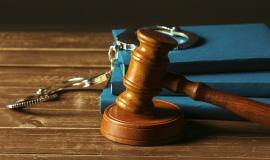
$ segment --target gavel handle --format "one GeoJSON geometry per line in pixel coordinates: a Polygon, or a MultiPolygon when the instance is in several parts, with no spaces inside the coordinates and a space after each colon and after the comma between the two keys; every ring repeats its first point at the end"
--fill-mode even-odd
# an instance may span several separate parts
{"type": "Polygon", "coordinates": [[[203,83],[190,81],[183,76],[170,73],[167,73],[164,82],[164,87],[168,89],[173,92],[182,92],[188,96],[192,97],[195,100],[203,101],[209,103],[219,106],[228,110],[244,118],[257,123],[270,127],[270,105],[262,103],[252,100],[239,96],[234,95],[227,93],[214,89],[203,83]]]}

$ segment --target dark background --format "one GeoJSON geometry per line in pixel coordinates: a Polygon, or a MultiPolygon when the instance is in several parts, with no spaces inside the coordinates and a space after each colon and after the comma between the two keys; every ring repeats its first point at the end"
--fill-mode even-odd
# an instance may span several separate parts
{"type": "Polygon", "coordinates": [[[75,0],[71,1],[67,0],[56,0],[52,1],[46,0],[0,0],[0,25],[4,26],[21,25],[22,27],[31,26],[49,26],[53,28],[57,28],[57,26],[64,26],[69,27],[80,26],[88,29],[103,30],[109,31],[112,27],[121,27],[157,24],[178,25],[218,24],[233,23],[241,23],[262,22],[268,25],[270,24],[270,0],[162,0],[164,1],[138,0],[129,1],[121,0],[75,0]]]}

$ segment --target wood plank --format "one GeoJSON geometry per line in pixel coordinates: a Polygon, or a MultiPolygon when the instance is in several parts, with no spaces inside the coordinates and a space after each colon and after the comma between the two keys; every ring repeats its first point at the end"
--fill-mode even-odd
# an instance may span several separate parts
{"type": "MultiPolygon", "coordinates": [[[[109,142],[99,135],[98,126],[99,128],[100,117],[98,113],[93,113],[86,111],[77,112],[69,112],[50,110],[48,108],[40,109],[30,109],[31,114],[11,111],[13,115],[1,118],[0,122],[12,122],[12,124],[16,124],[14,128],[6,127],[1,123],[0,138],[0,143],[5,145],[1,149],[1,153],[12,155],[13,153],[26,155],[39,153],[42,154],[46,153],[50,155],[53,154],[65,154],[63,157],[70,157],[66,155],[67,154],[76,154],[75,158],[90,157],[87,155],[97,155],[97,158],[103,158],[108,159],[112,157],[117,159],[130,157],[142,159],[146,157],[148,159],[159,157],[165,158],[198,159],[218,158],[219,159],[233,159],[234,156],[240,159],[248,158],[255,159],[259,154],[261,158],[267,159],[269,155],[269,130],[254,124],[243,122],[211,121],[201,121],[189,122],[187,130],[188,136],[184,143],[177,144],[158,147],[132,147],[109,142]],[[74,114],[67,117],[67,114],[72,113],[74,114]],[[208,152],[204,153],[206,149],[208,152]],[[49,113],[47,115],[43,113],[49,113]]],[[[0,115],[6,115],[1,113],[0,115]]]]}
{"type": "Polygon", "coordinates": [[[28,87],[41,87],[53,85],[62,81],[78,76],[86,77],[91,76],[97,75],[109,70],[109,66],[104,68],[96,68],[94,65],[93,69],[90,64],[89,67],[85,68],[77,68],[69,67],[71,68],[64,67],[66,68],[62,68],[52,67],[54,68],[46,67],[41,68],[39,67],[32,67],[28,68],[18,67],[1,67],[0,70],[0,77],[4,77],[0,79],[0,86],[6,86],[13,87],[17,86],[28,87]]]}
{"type": "MultiPolygon", "coordinates": [[[[5,107],[7,104],[12,103],[19,98],[26,97],[25,93],[20,92],[16,95],[14,91],[12,96],[1,96],[0,111],[0,127],[17,127],[24,128],[30,127],[34,128],[39,127],[50,127],[73,128],[95,128],[99,127],[99,123],[101,119],[101,115],[99,111],[99,97],[100,91],[92,91],[88,91],[72,92],[66,93],[61,95],[60,99],[55,101],[46,102],[34,105],[26,109],[19,111],[14,110],[10,110],[5,107]]],[[[35,92],[31,92],[32,94],[35,92]]]]}
{"type": "MultiPolygon", "coordinates": [[[[99,111],[99,97],[98,99],[99,92],[88,92],[84,91],[86,92],[70,93],[63,94],[60,100],[54,101],[34,105],[27,109],[21,111],[17,111],[6,109],[5,105],[14,101],[15,101],[15,97],[13,101],[9,99],[7,103],[2,103],[0,110],[0,126],[5,127],[45,127],[80,128],[94,128],[99,127],[99,123],[101,119],[101,115],[99,111]]],[[[244,126],[245,123],[242,123],[242,127],[238,126],[237,132],[244,131],[240,133],[245,134],[246,128],[251,129],[246,134],[252,131],[261,132],[261,128],[253,128],[248,125],[244,126]]],[[[231,124],[227,124],[224,122],[223,126],[228,130],[231,124]]],[[[233,131],[236,131],[235,127],[233,131]]]]}
{"type": "Polygon", "coordinates": [[[98,48],[107,49],[111,45],[113,41],[113,37],[112,37],[110,32],[91,32],[87,31],[83,32],[75,31],[77,32],[68,31],[70,32],[48,31],[44,32],[40,31],[9,31],[5,30],[0,32],[0,50],[13,50],[16,48],[17,50],[32,49],[30,50],[36,49],[40,49],[61,48],[65,49],[76,48],[83,48],[81,49],[90,48],[98,48]]]}
{"type": "MultiPolygon", "coordinates": [[[[90,91],[86,91],[77,93],[75,92],[71,93],[67,93],[61,96],[60,100],[32,105],[29,109],[25,109],[21,111],[16,111],[5,108],[5,104],[12,103],[19,98],[9,98],[4,101],[1,101],[0,116],[0,127],[18,127],[22,128],[33,127],[51,127],[74,128],[94,128],[99,127],[99,124],[101,116],[99,110],[99,97],[98,99],[99,92],[95,91],[89,92],[90,91]]],[[[25,96],[19,96],[24,97],[25,96]]],[[[2,98],[5,99],[5,97],[2,98]]]]}
{"type": "Polygon", "coordinates": [[[78,68],[87,67],[108,67],[109,65],[109,61],[107,51],[107,49],[103,49],[106,51],[87,51],[89,50],[71,51],[67,50],[63,51],[62,50],[58,51],[23,51],[1,51],[1,47],[0,49],[0,67],[3,66],[11,66],[24,67],[69,67],[67,68],[74,67],[80,67],[78,68]]]}
{"type": "Polygon", "coordinates": [[[50,31],[48,35],[38,31],[30,32],[13,31],[5,33],[2,31],[0,34],[0,39],[4,39],[0,44],[0,145],[0,159],[71,159],[131,159],[183,159],[187,160],[200,159],[236,159],[240,160],[245,159],[270,159],[270,149],[269,145],[270,141],[270,129],[249,122],[201,120],[187,120],[186,135],[183,141],[173,144],[163,146],[151,147],[137,147],[118,144],[109,141],[101,136],[99,131],[101,116],[98,109],[99,101],[99,96],[102,86],[99,86],[89,91],[71,92],[62,95],[60,100],[36,105],[31,108],[21,111],[14,111],[6,109],[4,106],[8,103],[18,98],[26,96],[35,92],[38,87],[47,86],[75,76],[87,76],[101,73],[109,69],[109,65],[106,54],[107,46],[111,44],[110,33],[74,32],[56,32],[50,31]]]}
{"type": "MultiPolygon", "coordinates": [[[[40,127],[49,128],[57,127],[64,128],[73,128],[74,130],[80,128],[95,128],[99,127],[99,124],[101,119],[101,115],[98,110],[98,105],[91,107],[94,108],[95,106],[95,110],[87,109],[79,109],[80,105],[77,104],[75,108],[69,109],[72,107],[66,104],[68,109],[58,109],[54,109],[54,104],[49,107],[39,108],[37,109],[33,108],[20,111],[16,111],[3,108],[0,109],[0,127],[10,127],[29,128],[27,127],[34,128],[40,127]]],[[[90,105],[85,105],[84,108],[92,106],[90,105]]]]}
{"type": "MultiPolygon", "coordinates": [[[[80,111],[87,110],[85,111],[95,110],[95,111],[99,110],[99,96],[104,84],[99,86],[98,86],[88,90],[82,91],[71,91],[60,95],[59,99],[58,99],[54,101],[32,105],[31,108],[36,109],[51,109],[57,112],[57,110],[72,110],[69,112],[76,111],[80,111]]],[[[0,108],[4,108],[8,104],[13,103],[18,99],[31,95],[35,94],[37,90],[37,88],[17,87],[0,87],[0,108]]]]}
{"type": "Polygon", "coordinates": [[[127,160],[125,159],[134,160],[139,160],[137,159],[144,160],[154,160],[152,159],[159,160],[165,160],[163,159],[170,160],[207,160],[211,159],[220,160],[229,160],[227,159],[234,160],[250,160],[248,159],[255,160],[269,160],[270,158],[266,158],[250,157],[252,158],[246,157],[197,157],[193,156],[189,157],[181,156],[134,156],[127,156],[107,155],[72,155],[52,154],[0,154],[0,158],[3,160],[30,160],[34,159],[45,160],[51,159],[49,160],[90,160],[88,159],[95,160],[127,160]]]}
{"type": "Polygon", "coordinates": [[[0,70],[0,76],[5,78],[0,79],[0,105],[2,109],[0,116],[0,126],[19,127],[35,127],[39,126],[48,127],[97,127],[95,123],[100,121],[100,116],[94,116],[94,114],[99,115],[99,98],[100,91],[104,86],[104,84],[93,88],[87,91],[73,92],[63,94],[58,101],[55,101],[34,105],[33,108],[24,112],[17,112],[5,109],[5,105],[12,103],[19,98],[25,97],[34,94],[39,87],[49,86],[77,75],[82,76],[96,75],[105,71],[108,69],[96,69],[92,70],[88,68],[79,69],[75,68],[18,68],[2,67],[0,70]]]}
{"type": "Polygon", "coordinates": [[[145,157],[152,158],[158,157],[167,158],[199,158],[203,159],[212,158],[225,158],[230,159],[235,158],[242,159],[246,158],[253,159],[259,158],[269,159],[270,153],[269,140],[269,129],[262,128],[257,125],[245,122],[208,121],[189,121],[187,131],[187,135],[183,141],[178,143],[163,146],[149,147],[137,147],[124,145],[113,143],[107,140],[100,135],[98,128],[91,129],[83,128],[74,130],[73,128],[28,128],[6,128],[2,127],[0,131],[0,143],[5,145],[0,145],[0,154],[62,154],[69,155],[73,154],[78,155],[94,155],[108,157],[134,157],[141,158],[145,157]]]}

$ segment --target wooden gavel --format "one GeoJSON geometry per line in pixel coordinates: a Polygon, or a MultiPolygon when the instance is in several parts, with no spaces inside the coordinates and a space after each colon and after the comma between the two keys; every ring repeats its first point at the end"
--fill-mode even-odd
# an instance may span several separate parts
{"type": "Polygon", "coordinates": [[[179,139],[183,133],[184,123],[182,110],[177,106],[169,102],[153,99],[154,96],[159,95],[162,86],[174,92],[182,92],[196,100],[207,102],[224,108],[244,118],[257,123],[270,127],[270,105],[265,104],[239,96],[234,95],[216,90],[203,83],[194,82],[187,80],[184,76],[168,73],[167,68],[169,62],[168,57],[168,52],[176,46],[177,42],[172,38],[168,36],[150,29],[142,29],[137,31],[137,35],[140,45],[133,51],[128,70],[122,81],[127,89],[118,96],[115,103],[107,108],[104,113],[101,125],[101,133],[108,139],[121,143],[135,145],[153,145],[169,143],[179,139]]]}

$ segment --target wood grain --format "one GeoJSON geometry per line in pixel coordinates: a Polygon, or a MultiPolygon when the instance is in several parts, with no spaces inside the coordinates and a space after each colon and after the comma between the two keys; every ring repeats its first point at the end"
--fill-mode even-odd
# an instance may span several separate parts
{"type": "MultiPolygon", "coordinates": [[[[65,128],[33,128],[29,127],[21,128],[1,128],[0,133],[1,144],[7,144],[1,147],[1,152],[8,154],[60,154],[64,153],[67,155],[77,154],[76,155],[100,155],[105,156],[142,157],[164,157],[195,158],[238,158],[258,158],[253,154],[257,152],[261,158],[268,158],[270,148],[266,147],[268,138],[269,130],[250,132],[247,122],[202,121],[189,121],[190,126],[187,130],[192,133],[187,134],[185,141],[177,144],[158,147],[135,147],[113,143],[100,136],[98,128],[65,128]],[[226,122],[228,127],[220,127],[222,124],[226,126],[226,122]],[[246,134],[245,136],[241,136],[241,134],[246,134]],[[30,139],[32,143],[28,143],[30,139]]],[[[254,128],[261,129],[257,125],[253,125],[254,128]]]]}
{"type": "Polygon", "coordinates": [[[72,31],[66,32],[59,32],[49,31],[45,32],[39,31],[26,31],[28,32],[20,31],[0,31],[0,50],[17,49],[17,50],[22,49],[29,49],[48,48],[46,49],[63,48],[69,49],[84,48],[84,49],[91,48],[93,49],[98,48],[107,49],[112,43],[113,38],[109,32],[77,32],[79,31],[73,32],[72,31]]]}
{"type": "Polygon", "coordinates": [[[58,51],[56,49],[52,49],[51,51],[46,50],[42,51],[38,50],[36,51],[29,50],[31,51],[13,51],[7,50],[1,51],[0,49],[0,66],[5,67],[61,67],[66,67],[68,68],[73,67],[80,68],[97,67],[102,68],[109,67],[109,60],[110,59],[106,58],[107,54],[107,49],[103,51],[101,50],[87,51],[89,50],[81,51],[71,51],[67,49],[58,51]],[[91,57],[95,57],[94,59],[91,57]]]}
{"type": "MultiPolygon", "coordinates": [[[[55,160],[78,160],[76,159],[84,160],[90,160],[88,159],[95,160],[126,160],[127,158],[130,160],[137,160],[139,159],[150,160],[154,159],[159,160],[165,160],[163,159],[170,160],[204,160],[209,159],[222,160],[226,160],[231,159],[231,157],[222,157],[224,158],[216,157],[195,157],[197,158],[192,157],[178,156],[180,157],[166,156],[138,156],[134,157],[126,156],[121,156],[107,155],[109,156],[103,155],[66,155],[48,154],[10,154],[6,155],[0,155],[0,158],[6,160],[4,159],[13,160],[19,160],[23,159],[28,160],[33,159],[48,160],[46,159],[55,160]]],[[[246,157],[241,157],[237,158],[233,158],[235,160],[244,160],[249,159],[246,157]]],[[[252,157],[252,160],[260,160],[262,159],[258,158],[252,157]]],[[[264,158],[267,159],[269,158],[264,158]]]]}
{"type": "Polygon", "coordinates": [[[263,103],[244,97],[221,91],[213,88],[201,82],[194,82],[187,79],[182,75],[178,75],[170,73],[167,73],[166,78],[164,82],[166,88],[173,92],[177,93],[181,92],[195,100],[196,100],[216,105],[216,106],[221,107],[247,120],[258,123],[265,126],[270,127],[270,104],[263,103]]]}
{"type": "MultiPolygon", "coordinates": [[[[38,109],[39,108],[44,108],[56,110],[58,109],[85,110],[98,110],[99,100],[99,96],[102,86],[98,86],[98,87],[91,89],[83,91],[76,91],[65,93],[60,96],[59,100],[45,103],[43,103],[32,106],[32,108],[38,109]]],[[[0,109],[4,109],[6,104],[13,102],[18,99],[27,96],[31,95],[36,92],[37,88],[35,87],[12,87],[6,86],[8,87],[0,87],[0,109]]]]}
{"type": "Polygon", "coordinates": [[[132,52],[128,69],[123,79],[123,83],[126,90],[116,97],[115,103],[104,110],[100,128],[102,135],[112,141],[125,144],[140,146],[154,146],[167,144],[181,139],[184,131],[185,122],[182,110],[175,104],[160,100],[153,100],[153,97],[158,95],[161,90],[163,78],[166,73],[167,65],[169,62],[167,55],[169,51],[177,46],[177,41],[167,35],[159,33],[150,29],[140,29],[136,32],[139,43],[139,46],[132,52]]]}
{"type": "Polygon", "coordinates": [[[39,87],[52,85],[76,76],[86,76],[84,77],[93,76],[102,73],[109,70],[109,68],[108,67],[102,68],[73,68],[71,65],[71,68],[66,67],[64,68],[52,67],[54,68],[42,67],[33,67],[29,68],[17,67],[4,67],[0,68],[0,78],[1,76],[0,82],[1,86],[8,86],[15,87],[13,86],[30,87],[39,87]]]}
{"type": "Polygon", "coordinates": [[[147,160],[154,159],[162,160],[165,159],[201,160],[212,159],[224,160],[231,159],[237,160],[250,159],[254,160],[265,159],[270,159],[270,130],[252,123],[247,122],[243,122],[204,120],[188,120],[185,140],[175,144],[157,147],[134,147],[112,143],[101,136],[99,132],[100,122],[101,116],[99,112],[98,105],[99,96],[102,86],[88,91],[67,93],[62,95],[60,101],[50,102],[34,106],[30,109],[23,112],[10,111],[4,107],[7,103],[11,102],[20,97],[26,96],[36,91],[37,87],[49,85],[76,75],[93,75],[104,71],[108,69],[107,55],[105,50],[111,43],[112,38],[110,33],[102,33],[86,32],[78,33],[65,31],[65,32],[12,31],[6,32],[1,30],[0,37],[0,143],[0,159],[17,160],[22,160],[39,159],[43,160],[52,159],[74,160],[81,159],[105,160],[128,159],[132,160],[143,159],[147,160]],[[85,50],[66,50],[65,48],[78,49],[88,48],[85,50]]]}

